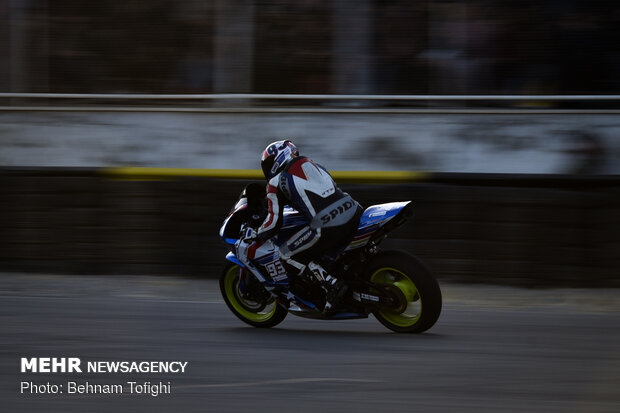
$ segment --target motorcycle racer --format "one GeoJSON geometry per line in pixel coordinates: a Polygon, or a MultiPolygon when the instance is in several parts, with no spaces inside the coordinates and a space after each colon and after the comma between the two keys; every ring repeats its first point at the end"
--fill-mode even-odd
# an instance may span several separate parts
{"type": "Polygon", "coordinates": [[[261,166],[267,182],[266,194],[267,206],[267,216],[257,228],[246,226],[242,228],[240,240],[235,245],[238,258],[261,280],[265,277],[252,262],[258,248],[270,248],[278,252],[279,258],[267,266],[270,278],[281,283],[286,288],[288,279],[280,261],[282,259],[301,274],[309,272],[320,281],[326,295],[326,301],[323,309],[325,313],[331,312],[346,289],[344,281],[335,277],[328,272],[331,262],[351,240],[358,226],[363,209],[350,195],[339,189],[326,169],[308,158],[300,155],[296,146],[289,140],[281,140],[268,144],[261,157],[261,166]],[[283,221],[283,210],[285,205],[291,206],[302,214],[306,225],[283,242],[274,243],[273,238],[278,234],[283,221]],[[320,263],[318,258],[324,258],[320,263]]]}

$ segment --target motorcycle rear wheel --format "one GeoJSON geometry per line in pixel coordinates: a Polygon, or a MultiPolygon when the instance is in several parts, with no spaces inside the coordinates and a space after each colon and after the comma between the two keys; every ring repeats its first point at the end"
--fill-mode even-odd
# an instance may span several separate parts
{"type": "Polygon", "coordinates": [[[378,254],[370,262],[365,273],[367,279],[374,283],[398,288],[404,296],[406,302],[398,311],[391,308],[380,308],[372,312],[376,319],[390,330],[401,333],[422,333],[434,325],[439,317],[442,305],[442,298],[440,288],[435,278],[425,265],[416,257],[407,253],[399,251],[386,251],[378,254]]]}
{"type": "Polygon", "coordinates": [[[287,314],[287,310],[282,307],[273,299],[266,302],[259,302],[243,297],[239,288],[239,284],[241,269],[239,265],[232,263],[228,263],[224,269],[219,281],[220,289],[225,302],[234,315],[242,321],[252,326],[260,328],[268,328],[276,325],[283,321],[287,314]]]}

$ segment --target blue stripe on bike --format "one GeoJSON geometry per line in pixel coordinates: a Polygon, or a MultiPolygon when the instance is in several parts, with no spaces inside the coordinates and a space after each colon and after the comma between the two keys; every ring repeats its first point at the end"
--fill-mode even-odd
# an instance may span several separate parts
{"type": "Polygon", "coordinates": [[[226,259],[238,265],[243,268],[245,268],[245,265],[231,252],[230,252],[226,255],[226,259]]]}
{"type": "Polygon", "coordinates": [[[253,260],[254,263],[262,264],[266,264],[271,263],[275,261],[277,257],[277,255],[276,253],[272,253],[270,254],[253,260]]]}

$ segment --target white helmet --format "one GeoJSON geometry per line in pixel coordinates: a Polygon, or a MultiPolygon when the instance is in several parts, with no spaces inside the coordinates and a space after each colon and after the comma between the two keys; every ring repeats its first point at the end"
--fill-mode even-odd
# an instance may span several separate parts
{"type": "Polygon", "coordinates": [[[261,166],[265,177],[268,181],[283,170],[286,165],[296,157],[299,156],[299,152],[296,146],[289,140],[281,140],[269,144],[264,151],[261,158],[261,166]]]}

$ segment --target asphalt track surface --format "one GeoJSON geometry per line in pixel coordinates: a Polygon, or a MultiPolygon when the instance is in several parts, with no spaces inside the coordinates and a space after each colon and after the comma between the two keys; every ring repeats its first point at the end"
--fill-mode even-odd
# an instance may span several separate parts
{"type": "Polygon", "coordinates": [[[620,412],[620,309],[617,290],[535,290],[501,287],[442,284],[445,306],[436,327],[421,335],[401,335],[388,331],[373,318],[338,322],[314,321],[290,316],[278,327],[265,330],[245,326],[228,311],[213,280],[154,277],[94,277],[3,274],[0,278],[0,386],[1,394],[0,411],[15,412],[386,412],[620,412]],[[160,361],[180,360],[189,362],[185,374],[46,374],[20,373],[20,357],[79,357],[85,361],[160,361]],[[67,394],[49,395],[20,393],[20,382],[62,384],[70,381],[108,384],[146,381],[171,383],[171,393],[155,396],[131,394],[67,394]]]}

